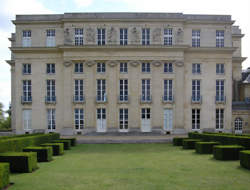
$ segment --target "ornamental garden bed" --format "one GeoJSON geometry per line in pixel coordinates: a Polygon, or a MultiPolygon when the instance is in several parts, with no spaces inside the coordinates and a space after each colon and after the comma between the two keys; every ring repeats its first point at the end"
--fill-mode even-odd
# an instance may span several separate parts
{"type": "Polygon", "coordinates": [[[173,145],[176,146],[182,146],[183,144],[183,140],[185,139],[189,139],[186,137],[174,137],[173,140],[173,145]]]}
{"type": "Polygon", "coordinates": [[[201,141],[200,139],[193,139],[187,138],[189,139],[183,139],[183,146],[182,144],[183,148],[184,149],[195,149],[195,143],[201,141]]]}
{"type": "Polygon", "coordinates": [[[9,163],[0,163],[0,189],[2,189],[7,186],[9,185],[9,163]]]}
{"type": "Polygon", "coordinates": [[[53,152],[52,147],[27,147],[23,149],[23,152],[36,152],[37,154],[37,161],[40,162],[47,162],[52,160],[52,156],[53,152]]]}
{"type": "Polygon", "coordinates": [[[51,142],[56,143],[63,143],[64,149],[65,150],[70,150],[71,146],[71,141],[69,140],[54,140],[51,142]]]}
{"type": "Polygon", "coordinates": [[[62,143],[46,143],[39,145],[41,146],[48,147],[52,147],[53,151],[53,156],[57,156],[65,154],[64,153],[64,144],[62,143]]]}
{"type": "Polygon", "coordinates": [[[239,152],[245,149],[243,148],[245,147],[238,145],[218,145],[213,147],[213,155],[216,160],[239,160],[239,152]]]}
{"type": "Polygon", "coordinates": [[[213,152],[213,146],[221,144],[218,142],[196,142],[195,146],[196,152],[196,153],[203,154],[212,154],[213,152]]]}
{"type": "Polygon", "coordinates": [[[250,170],[250,150],[243,150],[245,151],[240,151],[239,158],[240,156],[240,165],[245,168],[250,170]]]}
{"type": "Polygon", "coordinates": [[[58,140],[70,140],[71,144],[71,146],[76,146],[77,144],[76,138],[61,138],[58,140]]]}

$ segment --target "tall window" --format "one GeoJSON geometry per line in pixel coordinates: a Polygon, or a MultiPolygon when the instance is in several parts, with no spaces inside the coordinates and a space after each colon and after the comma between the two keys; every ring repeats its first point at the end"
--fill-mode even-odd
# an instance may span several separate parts
{"type": "Polygon", "coordinates": [[[106,80],[104,79],[98,79],[97,82],[97,101],[102,101],[100,102],[106,101],[106,80]]]}
{"type": "Polygon", "coordinates": [[[192,102],[199,102],[201,101],[200,90],[200,80],[192,80],[192,102]]]}
{"type": "Polygon", "coordinates": [[[98,41],[98,45],[105,45],[105,37],[106,39],[105,34],[105,29],[103,28],[99,28],[101,29],[97,29],[97,35],[98,41]]]}
{"type": "Polygon", "coordinates": [[[224,109],[216,109],[216,129],[218,130],[223,129],[224,125],[224,109]]]}
{"type": "Polygon", "coordinates": [[[125,28],[121,28],[120,31],[120,45],[127,45],[128,43],[128,30],[125,28]]]}
{"type": "Polygon", "coordinates": [[[192,73],[195,74],[201,74],[201,64],[197,63],[193,63],[195,64],[192,64],[192,73]]]}
{"type": "Polygon", "coordinates": [[[120,82],[120,95],[119,100],[122,101],[128,101],[128,79],[121,79],[120,82]]]}
{"type": "Polygon", "coordinates": [[[164,63],[164,73],[173,73],[173,64],[171,63],[164,63]]]}
{"type": "Polygon", "coordinates": [[[46,67],[47,74],[55,74],[55,64],[47,64],[46,67]]]}
{"type": "Polygon", "coordinates": [[[127,62],[121,62],[120,65],[120,73],[127,73],[128,71],[128,66],[127,62]]]}
{"type": "Polygon", "coordinates": [[[224,47],[224,30],[216,30],[216,47],[224,47]]]}
{"type": "Polygon", "coordinates": [[[47,47],[51,47],[55,46],[55,29],[50,29],[46,30],[46,35],[47,39],[46,37],[46,43],[47,47]]]}
{"type": "Polygon", "coordinates": [[[236,133],[238,131],[242,131],[243,126],[243,122],[241,118],[236,118],[234,122],[235,128],[236,133]]]}
{"type": "Polygon", "coordinates": [[[56,101],[55,88],[55,80],[47,80],[47,91],[46,95],[47,94],[46,98],[46,102],[54,102],[56,101]]]}
{"type": "Polygon", "coordinates": [[[75,128],[76,130],[80,130],[84,128],[84,110],[82,109],[77,108],[74,110],[75,124],[75,128]]]}
{"type": "Polygon", "coordinates": [[[23,94],[22,101],[25,102],[31,102],[32,100],[31,88],[32,88],[31,80],[23,80],[23,94]]]}
{"type": "Polygon", "coordinates": [[[97,63],[97,73],[105,73],[106,71],[106,64],[104,63],[97,63]]]}
{"type": "Polygon", "coordinates": [[[216,64],[216,74],[224,74],[225,73],[224,64],[216,64]]]}
{"type": "Polygon", "coordinates": [[[166,28],[168,29],[164,29],[164,45],[166,45],[171,46],[173,42],[173,35],[172,28],[166,28]]]}
{"type": "Polygon", "coordinates": [[[48,109],[47,112],[47,120],[48,130],[51,131],[55,130],[56,129],[55,114],[55,109],[48,109]]]}
{"type": "Polygon", "coordinates": [[[150,69],[151,71],[150,67],[150,63],[142,63],[142,72],[145,73],[150,73],[150,69]]]}
{"type": "Polygon", "coordinates": [[[163,100],[166,101],[173,101],[173,81],[171,80],[164,80],[164,93],[163,100]]]}
{"type": "Polygon", "coordinates": [[[141,100],[144,101],[151,101],[150,86],[150,79],[142,79],[142,95],[141,100]]]}
{"type": "Polygon", "coordinates": [[[200,109],[192,109],[192,129],[195,130],[199,130],[200,128],[200,109]]]}
{"type": "Polygon", "coordinates": [[[75,44],[76,46],[80,46],[83,45],[83,28],[75,28],[75,44]]]}
{"type": "Polygon", "coordinates": [[[127,130],[128,128],[128,109],[126,108],[121,108],[119,111],[119,115],[120,129],[123,130],[127,130]]]}
{"type": "Polygon", "coordinates": [[[82,79],[78,80],[75,80],[75,86],[74,97],[74,101],[77,102],[82,102],[84,101],[84,97],[83,93],[84,95],[83,83],[84,83],[82,79]]]}
{"type": "Polygon", "coordinates": [[[216,80],[216,101],[218,102],[225,101],[224,92],[224,80],[216,80]]]}
{"type": "Polygon", "coordinates": [[[27,75],[30,74],[31,74],[31,64],[23,64],[23,74],[27,75]]]}
{"type": "Polygon", "coordinates": [[[31,30],[24,30],[22,36],[22,46],[25,47],[30,47],[31,45],[31,30]]]}
{"type": "Polygon", "coordinates": [[[76,63],[74,64],[75,68],[74,71],[75,69],[75,73],[83,73],[83,63],[76,63]]]}
{"type": "Polygon", "coordinates": [[[192,30],[192,47],[200,47],[200,30],[192,30]]]}
{"type": "Polygon", "coordinates": [[[150,119],[151,118],[150,109],[151,108],[142,108],[141,111],[141,119],[150,119]]]}
{"type": "Polygon", "coordinates": [[[148,28],[143,28],[142,31],[142,45],[150,45],[150,29],[148,28]]]}

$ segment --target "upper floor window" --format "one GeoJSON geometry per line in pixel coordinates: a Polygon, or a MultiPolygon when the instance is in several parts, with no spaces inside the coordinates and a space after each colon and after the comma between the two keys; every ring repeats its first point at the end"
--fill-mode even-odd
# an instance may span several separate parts
{"type": "Polygon", "coordinates": [[[47,39],[46,37],[46,43],[47,47],[51,47],[55,46],[55,29],[50,29],[46,30],[46,35],[47,39]]]}
{"type": "Polygon", "coordinates": [[[226,91],[224,91],[225,81],[223,80],[218,79],[220,80],[216,80],[216,102],[224,102],[225,100],[224,92],[226,91]]]}
{"type": "Polygon", "coordinates": [[[224,64],[216,64],[216,74],[224,74],[225,72],[224,68],[224,64]]]}
{"type": "Polygon", "coordinates": [[[171,63],[164,63],[164,73],[173,73],[173,64],[171,63]]]}
{"type": "Polygon", "coordinates": [[[224,30],[216,30],[216,47],[224,47],[224,30]]]}
{"type": "Polygon", "coordinates": [[[192,30],[192,47],[200,47],[200,30],[192,30]]]}
{"type": "Polygon", "coordinates": [[[142,72],[145,73],[149,73],[151,69],[150,68],[150,63],[142,63],[142,72]]]}
{"type": "Polygon", "coordinates": [[[80,46],[83,45],[83,28],[75,28],[75,44],[76,46],[80,46]]]}
{"type": "Polygon", "coordinates": [[[201,81],[199,80],[192,80],[192,95],[191,99],[192,97],[192,102],[201,102],[201,87],[200,85],[201,81]]]}
{"type": "Polygon", "coordinates": [[[192,73],[195,74],[201,74],[201,64],[197,63],[193,63],[195,64],[192,64],[192,73]]]}
{"type": "Polygon", "coordinates": [[[25,30],[23,31],[22,40],[22,46],[25,47],[30,47],[31,45],[31,30],[25,30]]]}
{"type": "Polygon", "coordinates": [[[142,31],[142,45],[150,45],[150,29],[148,28],[143,28],[142,31]]]}
{"type": "Polygon", "coordinates": [[[31,80],[23,80],[23,94],[22,101],[25,102],[31,102],[32,100],[31,88],[32,88],[31,80]]]}
{"type": "Polygon", "coordinates": [[[105,29],[104,28],[100,28],[98,29],[97,30],[97,35],[98,41],[98,45],[105,45],[105,37],[106,39],[105,34],[105,29]]]}
{"type": "Polygon", "coordinates": [[[74,71],[75,69],[75,73],[83,73],[83,63],[76,63],[74,64],[75,68],[74,71]]]}
{"type": "Polygon", "coordinates": [[[97,73],[105,73],[106,71],[106,67],[105,63],[97,63],[97,73]]]}
{"type": "Polygon", "coordinates": [[[128,30],[125,28],[121,28],[120,31],[120,45],[127,45],[128,43],[128,30]]]}
{"type": "Polygon", "coordinates": [[[47,74],[54,74],[55,72],[55,64],[47,64],[47,66],[46,70],[47,74]]]}
{"type": "Polygon", "coordinates": [[[166,45],[171,46],[173,41],[173,35],[172,28],[166,28],[168,29],[164,29],[164,45],[166,45]]]}
{"type": "Polygon", "coordinates": [[[31,74],[31,64],[23,64],[23,74],[31,74]]]}
{"type": "Polygon", "coordinates": [[[120,65],[120,73],[127,73],[128,71],[128,66],[127,62],[121,62],[120,65]]]}

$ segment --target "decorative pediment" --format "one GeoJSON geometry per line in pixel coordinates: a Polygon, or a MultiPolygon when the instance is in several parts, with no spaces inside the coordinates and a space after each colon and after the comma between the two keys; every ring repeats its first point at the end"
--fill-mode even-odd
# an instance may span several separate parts
{"type": "Polygon", "coordinates": [[[65,62],[63,63],[65,67],[68,67],[72,65],[74,63],[70,60],[65,60],[67,61],[63,61],[65,62]]]}
{"type": "Polygon", "coordinates": [[[161,66],[162,62],[163,61],[152,61],[152,64],[157,67],[161,66]]]}
{"type": "Polygon", "coordinates": [[[107,61],[106,63],[111,67],[113,67],[119,64],[119,62],[117,61],[107,61]]]}
{"type": "Polygon", "coordinates": [[[130,61],[128,62],[131,66],[136,67],[140,64],[140,61],[130,61]]]}
{"type": "Polygon", "coordinates": [[[89,60],[84,63],[89,67],[93,66],[94,64],[95,66],[95,61],[91,60],[89,60]]]}
{"type": "Polygon", "coordinates": [[[181,67],[184,66],[184,61],[180,60],[175,61],[174,63],[177,67],[181,67]]]}

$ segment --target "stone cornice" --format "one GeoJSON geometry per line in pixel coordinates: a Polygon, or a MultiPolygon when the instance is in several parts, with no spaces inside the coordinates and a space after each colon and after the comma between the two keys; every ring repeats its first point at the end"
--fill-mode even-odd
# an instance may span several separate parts
{"type": "Polygon", "coordinates": [[[50,53],[55,53],[59,51],[59,48],[57,47],[10,47],[9,49],[14,53],[39,53],[43,52],[50,53]]]}
{"type": "Polygon", "coordinates": [[[232,61],[236,63],[240,63],[244,62],[247,58],[248,57],[234,57],[233,56],[232,61]]]}
{"type": "Polygon", "coordinates": [[[6,64],[7,63],[11,66],[15,66],[15,60],[6,60],[6,64]]]}
{"type": "Polygon", "coordinates": [[[186,52],[207,52],[212,53],[210,52],[219,53],[232,53],[238,48],[232,47],[225,47],[221,48],[213,47],[203,47],[195,48],[191,47],[187,49],[186,52]]]}

